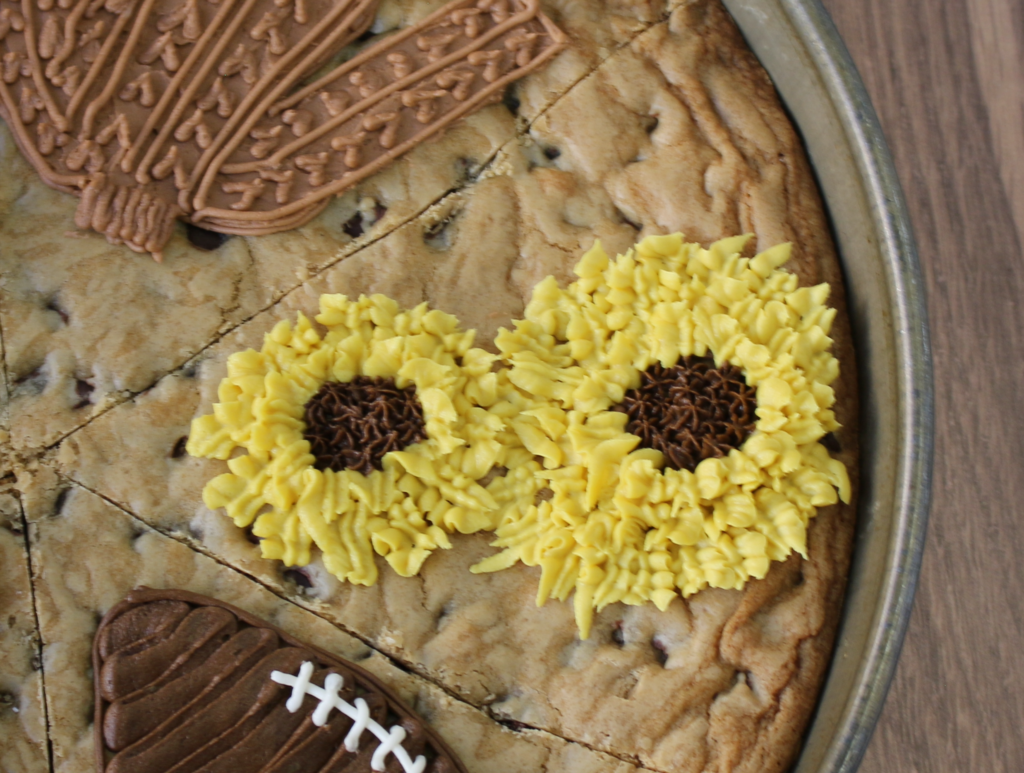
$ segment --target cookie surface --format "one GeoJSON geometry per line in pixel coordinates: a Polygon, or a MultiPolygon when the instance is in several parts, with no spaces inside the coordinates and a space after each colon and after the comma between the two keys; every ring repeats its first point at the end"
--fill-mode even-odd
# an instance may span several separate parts
{"type": "MultiPolygon", "coordinates": [[[[340,584],[317,563],[293,571],[260,557],[257,547],[221,513],[207,511],[199,496],[205,481],[225,470],[223,464],[182,453],[192,418],[209,412],[229,354],[253,346],[280,320],[314,312],[320,293],[384,293],[408,308],[420,302],[456,315],[483,346],[522,312],[533,286],[550,273],[564,286],[577,259],[598,237],[610,253],[626,249],[644,235],[680,231],[705,244],[730,234],[753,232],[752,251],[790,240],[801,285],[830,282],[840,314],[832,333],[843,374],[837,384],[840,458],[855,473],[856,423],[852,352],[842,304],[841,278],[810,170],[771,85],[717,2],[638,5],[594,2],[542,4],[573,42],[568,50],[517,86],[505,103],[488,107],[364,182],[298,231],[254,238],[232,237],[211,253],[192,248],[183,229],[176,231],[160,267],[93,236],[73,240],[53,223],[72,225],[75,201],[37,182],[8,142],[1,148],[10,177],[1,182],[4,240],[0,317],[9,380],[7,470],[17,470],[30,516],[44,650],[54,665],[44,670],[56,767],[89,770],[87,651],[97,612],[104,613],[133,586],[185,587],[241,606],[318,646],[343,655],[360,647],[402,684],[412,679],[446,708],[420,714],[454,746],[470,771],[485,771],[492,753],[521,770],[629,770],[635,764],[657,771],[781,770],[793,759],[826,668],[842,597],[853,524],[852,505],[823,508],[809,530],[809,560],[793,557],[741,591],[707,590],[668,608],[611,606],[596,616],[590,640],[580,642],[568,603],[535,607],[536,570],[520,566],[492,575],[469,575],[468,567],[495,552],[486,535],[459,538],[429,559],[418,578],[399,578],[380,560],[380,581],[370,589],[340,584]],[[45,500],[67,486],[60,517],[50,518],[45,500]],[[97,550],[75,550],[72,534],[97,550]]],[[[375,32],[397,28],[430,12],[438,3],[382,3],[375,32]]]]}
{"type": "Polygon", "coordinates": [[[24,520],[20,499],[9,481],[0,485],[0,608],[4,612],[0,621],[0,660],[4,665],[0,683],[0,765],[4,770],[21,770],[32,773],[48,770],[45,710],[43,705],[42,662],[33,599],[24,520]]]}
{"type": "Polygon", "coordinates": [[[44,467],[22,474],[25,508],[29,523],[40,626],[46,657],[47,702],[54,770],[64,773],[96,769],[93,719],[95,703],[90,667],[93,642],[101,617],[137,586],[170,585],[217,598],[357,665],[385,683],[436,732],[445,739],[470,771],[500,768],[523,773],[544,769],[577,770],[586,773],[633,773],[637,767],[540,731],[510,730],[480,710],[454,698],[438,686],[400,667],[376,650],[318,616],[281,597],[254,580],[149,527],[144,522],[44,467]],[[75,546],[84,546],[105,556],[102,572],[75,546]]]}

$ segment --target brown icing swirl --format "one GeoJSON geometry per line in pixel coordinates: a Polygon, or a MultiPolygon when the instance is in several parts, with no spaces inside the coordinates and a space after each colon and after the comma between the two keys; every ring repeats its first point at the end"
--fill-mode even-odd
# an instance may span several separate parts
{"type": "Polygon", "coordinates": [[[166,600],[130,610],[118,620],[118,625],[105,628],[98,640],[100,654],[106,660],[116,651],[124,650],[129,644],[142,641],[153,635],[168,635],[188,613],[190,609],[187,605],[181,602],[166,600]]]}
{"type": "Polygon", "coordinates": [[[339,471],[352,468],[368,476],[374,469],[381,470],[384,455],[427,439],[422,409],[417,399],[414,384],[399,390],[393,379],[357,376],[349,382],[326,382],[306,404],[304,415],[306,426],[304,436],[310,443],[317,469],[339,471]]]}
{"type": "Polygon", "coordinates": [[[641,373],[641,386],[627,392],[623,400],[615,409],[624,412],[629,416],[626,431],[641,438],[641,446],[662,451],[668,467],[693,471],[702,459],[726,456],[731,449],[739,447],[753,430],[756,420],[756,390],[748,386],[741,371],[728,363],[716,369],[713,358],[689,356],[668,369],[657,363],[641,373]]]}
{"type": "Polygon", "coordinates": [[[143,640],[146,644],[145,648],[125,647],[114,652],[105,661],[100,676],[100,686],[103,696],[112,701],[114,696],[129,694],[152,682],[165,671],[174,671],[181,662],[186,662],[196,649],[200,648],[211,639],[227,638],[235,629],[234,619],[223,610],[211,608],[194,610],[183,619],[174,630],[158,642],[143,640]]]}
{"type": "Polygon", "coordinates": [[[277,646],[277,638],[272,632],[249,628],[237,633],[227,642],[214,638],[208,639],[209,652],[201,649],[189,660],[187,667],[167,670],[144,687],[113,702],[108,708],[104,721],[104,737],[109,748],[116,751],[122,749],[151,732],[168,717],[167,706],[179,706],[186,711],[198,700],[205,701],[212,700],[233,684],[247,669],[277,646]]]}
{"type": "MultiPolygon", "coordinates": [[[[382,725],[401,725],[407,733],[402,745],[411,756],[422,755],[427,759],[426,773],[466,773],[449,748],[387,688],[359,667],[298,641],[253,616],[221,602],[184,591],[136,590],[106,615],[95,637],[93,653],[97,695],[96,745],[98,770],[102,773],[215,773],[314,773],[368,773],[378,742],[370,733],[361,734],[356,751],[348,751],[343,742],[353,723],[343,712],[334,711],[320,728],[311,720],[318,701],[307,695],[294,713],[285,704],[293,691],[269,678],[274,670],[295,675],[305,661],[313,664],[312,684],[323,685],[329,673],[343,677],[340,697],[349,702],[365,700],[371,718],[382,725]]],[[[393,758],[388,758],[386,771],[402,770],[393,758]]]]}
{"type": "Polygon", "coordinates": [[[541,65],[565,45],[564,35],[538,11],[537,0],[456,0],[418,23],[378,43],[306,87],[299,84],[371,24],[378,0],[82,0],[7,8],[0,15],[0,110],[26,156],[49,185],[82,195],[75,224],[104,233],[110,241],[159,255],[176,219],[185,219],[223,233],[262,234],[297,227],[315,215],[335,196],[460,117],[499,96],[504,86],[541,65]]]}

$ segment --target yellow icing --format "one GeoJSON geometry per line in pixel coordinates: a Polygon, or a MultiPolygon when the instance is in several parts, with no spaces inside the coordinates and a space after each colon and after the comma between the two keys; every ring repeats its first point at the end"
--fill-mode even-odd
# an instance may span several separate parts
{"type": "Polygon", "coordinates": [[[503,505],[494,545],[504,550],[472,567],[473,572],[496,571],[518,562],[542,568],[537,604],[575,592],[574,607],[582,638],[588,637],[593,612],[617,601],[635,605],[652,601],[663,611],[676,595],[688,596],[707,586],[740,589],[748,579],[765,577],[771,561],[784,560],[793,550],[806,557],[806,529],[817,508],[850,499],[850,486],[844,464],[831,458],[818,439],[839,427],[832,411],[838,366],[828,335],[836,310],[827,308],[828,285],[798,289],[796,276],[780,269],[791,254],[787,243],[748,259],[739,256],[748,236],[721,240],[705,250],[678,235],[649,237],[612,261],[597,243],[574,268],[578,279],[564,290],[550,277],[537,285],[523,318],[495,339],[509,367],[508,379],[515,388],[503,413],[520,442],[543,463],[528,462],[534,482],[524,481],[522,496],[503,505]],[[694,471],[665,469],[661,452],[637,448],[640,439],[625,432],[626,415],[608,410],[640,383],[640,373],[657,361],[667,367],[686,355],[713,356],[718,365],[728,362],[742,369],[750,386],[757,388],[758,418],[752,436],[725,458],[703,460],[694,471]],[[553,493],[548,501],[525,500],[543,487],[553,493]]]}
{"type": "Polygon", "coordinates": [[[838,366],[828,334],[836,311],[827,307],[828,285],[799,289],[796,276],[782,270],[791,248],[781,244],[750,259],[739,257],[748,236],[721,240],[706,250],[675,235],[649,237],[612,261],[598,243],[578,261],[576,281],[563,290],[550,276],[536,286],[524,318],[496,337],[500,358],[472,347],[474,332],[460,330],[456,318],[423,305],[406,312],[381,294],[352,301],[341,295],[324,295],[314,324],[301,314],[294,326],[283,320],[265,337],[262,349],[232,354],[212,413],[194,420],[187,449],[193,455],[226,460],[229,471],[209,481],[202,496],[210,509],[223,507],[239,527],[253,526],[264,555],[294,566],[309,563],[314,543],[322,552],[325,567],[340,579],[367,586],[377,580],[374,552],[405,577],[417,573],[433,549],[450,547],[449,534],[494,531],[500,552],[471,567],[474,572],[498,571],[520,562],[542,568],[536,603],[572,594],[580,634],[586,639],[594,612],[614,602],[656,604],[660,609],[707,586],[737,589],[795,551],[806,557],[806,528],[818,508],[851,498],[846,468],[817,441],[838,427],[832,409],[838,366]],[[699,463],[694,472],[665,469],[661,452],[638,448],[639,438],[625,432],[626,415],[610,410],[656,361],[667,367],[686,355],[711,356],[740,368],[758,396],[756,429],[738,451],[699,463]],[[358,375],[392,377],[400,388],[412,383],[424,412],[427,441],[384,456],[382,472],[318,471],[303,432],[304,405],[326,380],[347,381],[358,375]],[[482,479],[497,466],[508,471],[482,486],[482,479]]]}
{"type": "MultiPolygon", "coordinates": [[[[325,567],[340,579],[363,585],[373,584],[378,576],[372,553],[381,554],[401,576],[414,575],[434,549],[450,547],[448,535],[494,529],[498,502],[478,481],[494,466],[505,464],[509,446],[497,438],[505,426],[498,410],[500,376],[492,371],[495,356],[472,346],[474,332],[460,330],[456,318],[421,305],[407,312],[381,294],[352,301],[342,295],[325,295],[320,298],[319,330],[301,313],[295,326],[282,320],[265,337],[262,349],[239,352],[228,358],[228,376],[221,382],[213,413],[194,420],[187,447],[189,454],[227,460],[229,471],[212,479],[203,490],[204,503],[212,509],[223,507],[239,527],[253,526],[264,556],[292,565],[308,564],[313,543],[322,551],[325,567]],[[355,471],[316,470],[308,441],[304,439],[304,405],[327,380],[348,381],[358,375],[392,377],[400,388],[413,383],[423,410],[427,440],[383,457],[383,469],[365,476],[355,471]]],[[[504,482],[494,490],[508,490],[504,482]]]]}

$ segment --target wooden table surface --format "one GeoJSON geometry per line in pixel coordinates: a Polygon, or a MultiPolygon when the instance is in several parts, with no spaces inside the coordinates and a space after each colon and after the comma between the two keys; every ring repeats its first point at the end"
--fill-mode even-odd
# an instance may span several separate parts
{"type": "Polygon", "coordinates": [[[943,772],[1024,773],[1024,409],[1024,254],[1024,0],[825,0],[875,102],[908,202],[927,286],[935,371],[937,437],[932,510],[920,584],[908,634],[887,703],[861,769],[862,773],[943,772]]]}

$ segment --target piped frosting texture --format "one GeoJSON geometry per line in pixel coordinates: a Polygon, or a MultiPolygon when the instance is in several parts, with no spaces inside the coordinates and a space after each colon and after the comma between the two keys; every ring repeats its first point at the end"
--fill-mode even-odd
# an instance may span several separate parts
{"type": "Polygon", "coordinates": [[[587,637],[593,612],[613,603],[666,605],[709,586],[738,589],[795,551],[806,557],[806,528],[818,509],[852,497],[846,469],[819,441],[838,427],[832,409],[838,366],[828,333],[836,311],[827,307],[828,285],[798,288],[796,276],[782,269],[791,249],[783,244],[748,259],[740,254],[748,237],[725,239],[705,249],[675,236],[650,237],[612,261],[597,243],[576,265],[577,281],[562,290],[551,276],[537,285],[523,318],[496,337],[500,358],[470,347],[473,334],[460,331],[454,318],[422,306],[405,313],[383,295],[351,301],[341,296],[323,296],[317,321],[328,330],[324,337],[302,316],[294,330],[284,321],[265,339],[263,350],[233,354],[213,414],[194,420],[188,452],[228,460],[230,472],[213,479],[203,492],[207,507],[224,507],[241,527],[253,522],[265,556],[306,564],[313,541],[323,551],[325,567],[341,579],[368,585],[377,579],[371,553],[382,554],[401,575],[415,574],[433,549],[449,547],[448,534],[494,531],[500,552],[472,567],[473,572],[497,571],[519,563],[542,567],[537,603],[574,596],[580,634],[587,637]],[[400,388],[413,383],[426,418],[426,442],[384,454],[381,469],[370,472],[318,470],[304,434],[303,405],[327,381],[347,382],[360,375],[393,377],[400,388]],[[241,446],[248,455],[228,459],[241,446]]]}
{"type": "Polygon", "coordinates": [[[271,680],[292,688],[292,693],[285,705],[289,712],[295,713],[303,710],[306,696],[310,696],[319,701],[311,716],[313,724],[318,727],[324,727],[331,717],[332,711],[338,710],[353,722],[343,741],[344,748],[351,753],[358,753],[364,733],[368,732],[377,738],[380,743],[370,760],[370,766],[373,771],[384,771],[388,755],[393,755],[405,773],[423,773],[427,765],[427,758],[418,754],[414,759],[404,744],[410,732],[400,724],[386,728],[374,719],[364,698],[357,698],[351,703],[340,695],[345,685],[345,677],[336,673],[329,673],[324,677],[322,687],[313,682],[314,664],[306,660],[297,675],[276,671],[271,672],[271,680]]]}
{"type": "Polygon", "coordinates": [[[617,601],[639,605],[651,601],[664,610],[677,595],[688,596],[707,586],[741,589],[748,580],[764,577],[772,561],[782,561],[793,551],[806,557],[806,528],[817,509],[851,497],[845,465],[831,458],[818,440],[838,427],[832,409],[838,366],[828,333],[836,311],[825,306],[829,285],[799,288],[796,276],[780,269],[791,254],[787,243],[748,259],[740,255],[748,236],[725,239],[704,249],[675,235],[647,237],[633,249],[611,261],[598,242],[576,265],[577,280],[562,290],[550,276],[536,287],[523,319],[495,339],[508,365],[518,407],[510,426],[538,459],[536,480],[553,494],[547,501],[513,503],[503,513],[494,544],[504,551],[473,566],[474,573],[499,570],[519,562],[542,569],[537,603],[575,593],[574,608],[582,636],[587,636],[593,612],[617,601]],[[656,363],[668,368],[693,355],[738,368],[756,393],[757,420],[750,438],[723,457],[704,458],[693,471],[668,467],[662,451],[639,447],[640,438],[627,432],[628,415],[613,409],[641,383],[641,374],[656,363]]]}
{"type": "Polygon", "coordinates": [[[303,420],[305,424],[304,436],[309,442],[319,470],[332,470],[336,472],[352,469],[369,476],[374,469],[381,470],[383,457],[388,453],[401,450],[426,439],[422,409],[416,397],[414,385],[409,384],[400,390],[391,379],[358,376],[347,382],[327,381],[305,405],[303,420]]]}
{"type": "Polygon", "coordinates": [[[753,429],[756,405],[755,392],[746,383],[741,371],[728,363],[717,369],[712,358],[689,356],[666,369],[657,362],[641,373],[641,386],[626,392],[622,402],[612,409],[626,413],[629,418],[625,431],[640,438],[640,447],[658,450],[664,454],[666,466],[675,469],[686,469],[692,472],[702,459],[726,456],[731,449],[739,448],[753,429]]]}
{"type": "Polygon", "coordinates": [[[300,642],[233,607],[189,592],[139,589],[111,611],[100,625],[94,647],[97,694],[97,760],[102,773],[183,773],[187,770],[205,773],[367,773],[395,765],[410,773],[459,773],[463,769],[446,746],[385,687],[353,665],[300,642]],[[317,684],[330,688],[328,705],[312,696],[320,690],[317,684]],[[326,713],[323,706],[343,704],[355,710],[326,713]],[[387,727],[381,734],[367,731],[387,727]]]}
{"type": "Polygon", "coordinates": [[[316,319],[324,334],[301,314],[295,327],[283,320],[267,335],[261,351],[250,350],[232,355],[212,414],[194,420],[187,447],[189,454],[227,460],[229,471],[211,480],[204,489],[203,500],[212,509],[224,507],[240,528],[252,525],[264,555],[295,566],[308,564],[313,543],[322,551],[326,568],[342,580],[367,585],[377,581],[374,553],[382,555],[401,576],[414,575],[433,550],[450,546],[448,535],[494,529],[498,505],[492,492],[507,485],[503,478],[487,488],[478,483],[493,467],[515,463],[509,444],[498,441],[503,427],[500,375],[491,371],[496,356],[472,346],[475,333],[459,329],[456,318],[422,305],[406,312],[381,294],[352,301],[342,295],[324,295],[316,319]],[[309,438],[305,415],[309,402],[329,382],[347,383],[359,379],[390,379],[400,391],[411,387],[423,415],[423,441],[383,454],[380,470],[334,469],[317,464],[309,438]],[[237,448],[245,454],[231,458],[237,448]]]}
{"type": "Polygon", "coordinates": [[[301,83],[372,24],[377,0],[108,0],[104,2],[28,3],[0,14],[0,44],[4,50],[0,83],[0,110],[26,156],[48,184],[81,196],[75,224],[104,233],[110,241],[159,256],[177,218],[223,233],[260,234],[295,228],[315,216],[334,197],[457,119],[498,98],[506,85],[542,65],[565,45],[565,37],[538,9],[537,0],[455,0],[416,24],[383,39],[306,87],[301,83]]]}

